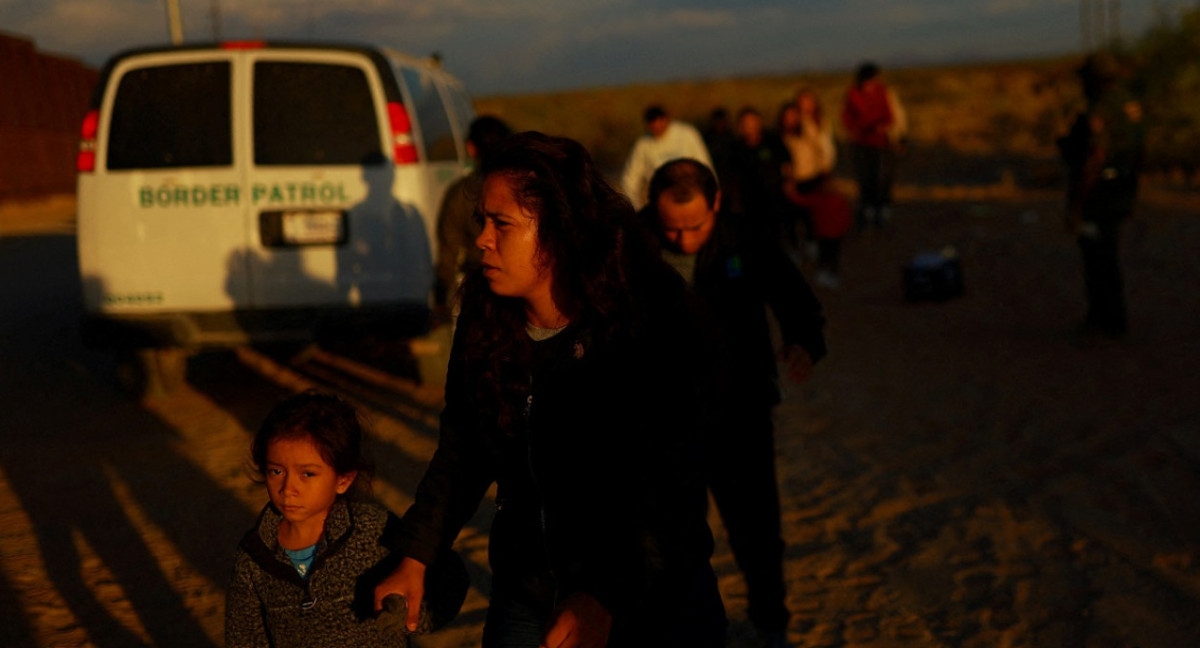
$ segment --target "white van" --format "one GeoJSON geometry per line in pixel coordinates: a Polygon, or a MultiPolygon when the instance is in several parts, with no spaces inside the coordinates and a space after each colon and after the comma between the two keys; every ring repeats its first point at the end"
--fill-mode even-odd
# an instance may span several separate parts
{"type": "Polygon", "coordinates": [[[84,332],[88,342],[128,348],[224,346],[258,340],[311,338],[317,328],[336,319],[387,321],[416,330],[425,324],[433,281],[435,218],[446,187],[469,169],[464,140],[474,109],[462,84],[431,61],[367,47],[236,42],[221,45],[133,50],[116,55],[105,65],[83,126],[78,163],[78,250],[86,313],[84,332]]]}

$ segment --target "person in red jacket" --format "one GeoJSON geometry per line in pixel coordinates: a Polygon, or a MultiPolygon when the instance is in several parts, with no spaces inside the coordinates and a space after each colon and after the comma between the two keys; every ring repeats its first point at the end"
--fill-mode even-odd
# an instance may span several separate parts
{"type": "Polygon", "coordinates": [[[889,215],[891,174],[889,170],[889,154],[892,143],[889,135],[896,118],[889,95],[889,90],[880,77],[880,67],[868,61],[858,67],[854,83],[846,92],[842,112],[842,122],[850,140],[851,158],[859,187],[858,224],[861,229],[881,227],[889,215]]]}

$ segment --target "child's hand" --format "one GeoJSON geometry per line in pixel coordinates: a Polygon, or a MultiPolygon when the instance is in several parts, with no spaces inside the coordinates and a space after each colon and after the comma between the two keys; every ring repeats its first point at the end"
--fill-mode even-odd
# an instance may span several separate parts
{"type": "Polygon", "coordinates": [[[405,557],[398,568],[376,586],[374,608],[377,613],[383,609],[383,601],[388,595],[395,594],[405,599],[407,604],[406,626],[411,633],[417,630],[421,606],[425,591],[425,579],[426,565],[414,559],[405,557]]]}

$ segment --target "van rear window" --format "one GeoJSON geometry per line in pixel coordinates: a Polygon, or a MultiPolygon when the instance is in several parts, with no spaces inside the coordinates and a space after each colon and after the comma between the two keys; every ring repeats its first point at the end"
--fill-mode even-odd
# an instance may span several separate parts
{"type": "Polygon", "coordinates": [[[401,72],[410,93],[426,148],[428,161],[457,161],[458,154],[454,136],[449,118],[436,84],[432,76],[410,67],[404,67],[401,72]]]}
{"type": "Polygon", "coordinates": [[[205,62],[137,68],[121,76],[113,107],[109,130],[106,165],[110,169],[126,169],[225,166],[232,164],[230,66],[228,62],[205,62]]]}
{"type": "Polygon", "coordinates": [[[358,67],[328,64],[261,61],[254,65],[254,161],[259,165],[383,164],[384,160],[379,124],[370,87],[364,71],[358,67]]]}

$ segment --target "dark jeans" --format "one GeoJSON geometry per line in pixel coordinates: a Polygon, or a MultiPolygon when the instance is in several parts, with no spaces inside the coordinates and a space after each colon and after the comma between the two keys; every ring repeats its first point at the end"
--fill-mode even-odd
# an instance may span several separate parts
{"type": "MultiPolygon", "coordinates": [[[[794,248],[799,248],[799,240],[796,229],[796,223],[803,225],[806,240],[811,241],[815,240],[813,221],[813,211],[811,207],[795,205],[789,202],[788,206],[792,215],[791,221],[790,242],[794,248]]],[[[798,193],[806,196],[820,190],[827,178],[827,174],[822,174],[810,179],[795,181],[795,188],[798,193]]]]}
{"type": "MultiPolygon", "coordinates": [[[[623,625],[613,625],[607,648],[658,648],[664,646],[686,646],[690,648],[721,648],[724,644],[726,624],[714,574],[707,564],[689,573],[673,574],[675,596],[667,597],[623,625]]],[[[494,591],[489,606],[481,644],[483,648],[537,648],[541,643],[550,616],[533,605],[494,591]]]]}
{"type": "Polygon", "coordinates": [[[769,406],[737,416],[725,426],[710,459],[709,481],[714,500],[727,532],[731,549],[747,583],[749,618],[761,631],[786,631],[789,615],[785,604],[786,590],[783,574],[784,543],[782,539],[778,488],[776,480],[773,424],[769,406]]]}
{"type": "Polygon", "coordinates": [[[818,252],[818,264],[819,268],[834,274],[837,273],[840,255],[841,239],[828,239],[824,238],[817,240],[818,252]]]}
{"type": "Polygon", "coordinates": [[[1099,225],[1096,237],[1080,236],[1079,243],[1082,253],[1088,306],[1086,318],[1086,325],[1108,335],[1118,336],[1127,333],[1127,319],[1122,276],[1118,251],[1119,225],[1115,223],[1099,225]]]}
{"type": "Polygon", "coordinates": [[[541,643],[545,624],[547,620],[546,616],[534,606],[499,592],[493,592],[487,613],[481,645],[485,648],[537,648],[541,643]]]}
{"type": "Polygon", "coordinates": [[[883,227],[883,208],[890,206],[891,200],[891,187],[894,174],[895,160],[890,149],[858,145],[851,145],[851,159],[859,189],[859,198],[857,214],[857,224],[860,229],[883,227]]]}

